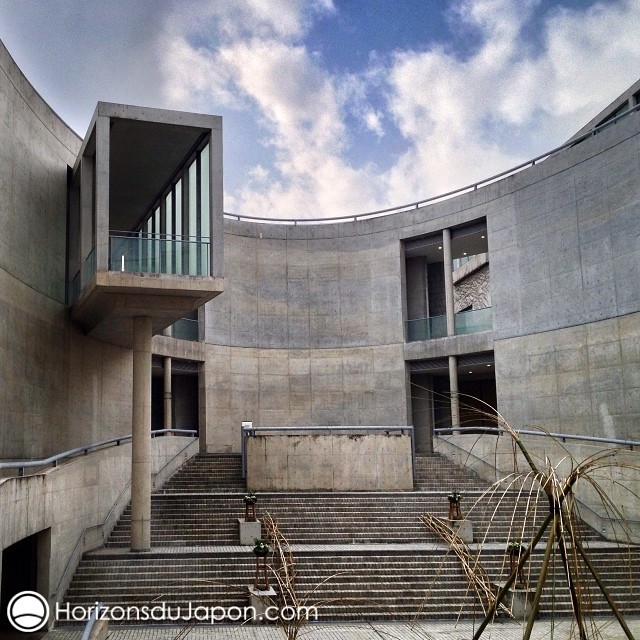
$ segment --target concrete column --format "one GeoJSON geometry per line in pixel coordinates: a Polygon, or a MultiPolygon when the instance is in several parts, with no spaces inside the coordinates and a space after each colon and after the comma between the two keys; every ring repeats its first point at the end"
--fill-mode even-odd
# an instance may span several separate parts
{"type": "Polygon", "coordinates": [[[164,360],[163,370],[164,376],[164,429],[169,429],[173,428],[172,415],[172,381],[171,376],[172,366],[170,357],[165,357],[164,360]]]}
{"type": "Polygon", "coordinates": [[[459,389],[458,385],[457,362],[457,356],[450,355],[448,359],[449,361],[449,375],[450,397],[451,423],[454,429],[459,428],[460,424],[459,395],[458,397],[459,389]]]}
{"type": "Polygon", "coordinates": [[[214,451],[214,441],[213,428],[209,430],[207,422],[208,417],[207,404],[207,382],[208,376],[205,363],[203,363],[199,366],[198,379],[198,420],[199,442],[199,452],[204,454],[214,451]]]}
{"type": "Polygon", "coordinates": [[[80,270],[84,262],[94,247],[94,227],[95,223],[94,214],[94,157],[82,156],[80,168],[80,247],[79,254],[80,270]]]}
{"type": "Polygon", "coordinates": [[[95,177],[95,227],[96,249],[96,265],[97,271],[107,271],[109,267],[109,208],[110,156],[110,129],[111,121],[109,117],[99,116],[96,120],[96,126],[95,130],[96,136],[95,177]]]}
{"type": "Polygon", "coordinates": [[[411,386],[412,412],[411,416],[414,427],[414,432],[416,452],[420,454],[431,454],[433,450],[433,383],[432,376],[424,374],[414,374],[412,381],[415,383],[411,386]]]}
{"type": "Polygon", "coordinates": [[[446,311],[447,329],[447,336],[455,336],[454,298],[453,293],[453,275],[452,262],[451,239],[450,229],[443,229],[444,274],[446,311]]]}
{"type": "Polygon", "coordinates": [[[151,369],[152,365],[151,352],[152,324],[151,317],[133,317],[133,385],[132,438],[131,527],[131,551],[145,551],[151,548],[151,394],[151,369]]]}

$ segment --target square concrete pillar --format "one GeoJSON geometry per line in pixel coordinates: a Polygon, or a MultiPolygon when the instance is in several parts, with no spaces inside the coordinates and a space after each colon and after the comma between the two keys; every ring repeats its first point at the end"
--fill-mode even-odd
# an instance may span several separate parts
{"type": "Polygon", "coordinates": [[[261,530],[261,523],[259,520],[253,521],[247,521],[241,518],[238,518],[239,528],[239,537],[241,545],[252,546],[254,545],[256,539],[262,539],[261,530]]]}
{"type": "Polygon", "coordinates": [[[265,614],[268,607],[274,606],[277,604],[276,599],[277,593],[273,587],[261,590],[251,586],[249,588],[249,603],[255,612],[255,616],[250,622],[254,624],[263,624],[276,621],[267,619],[265,614]]]}

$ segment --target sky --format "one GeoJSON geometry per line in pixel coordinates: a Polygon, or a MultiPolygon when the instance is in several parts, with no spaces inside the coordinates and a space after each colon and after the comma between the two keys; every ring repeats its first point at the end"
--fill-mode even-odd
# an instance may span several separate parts
{"type": "Polygon", "coordinates": [[[265,217],[304,218],[348,215],[413,202],[481,180],[560,145],[640,77],[640,0],[190,0],[0,0],[0,38],[29,80],[48,103],[82,137],[99,100],[223,115],[225,212],[265,217]]]}

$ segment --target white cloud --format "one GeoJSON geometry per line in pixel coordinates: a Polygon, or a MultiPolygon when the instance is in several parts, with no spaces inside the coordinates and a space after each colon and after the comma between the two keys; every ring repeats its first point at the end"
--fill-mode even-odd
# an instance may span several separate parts
{"type": "MultiPolygon", "coordinates": [[[[344,158],[348,135],[343,119],[348,92],[342,91],[342,80],[331,77],[321,66],[318,58],[303,45],[295,43],[308,26],[301,8],[315,5],[316,10],[332,11],[332,3],[286,3],[288,19],[278,14],[277,27],[267,21],[266,3],[242,3],[246,18],[242,30],[233,30],[226,22],[229,17],[216,3],[211,9],[218,19],[217,30],[224,33],[223,42],[216,44],[202,44],[198,49],[188,44],[194,33],[189,30],[189,18],[180,28],[179,16],[172,16],[168,30],[170,51],[165,64],[167,80],[166,93],[175,107],[190,108],[195,98],[199,107],[204,100],[238,108],[251,109],[267,134],[266,144],[276,152],[272,169],[254,167],[249,173],[244,188],[226,197],[226,209],[262,215],[294,215],[319,216],[326,212],[358,211],[362,206],[372,206],[377,200],[367,192],[373,190],[375,182],[365,169],[353,169],[344,158]],[[249,7],[255,12],[248,16],[249,7]]],[[[369,119],[369,125],[380,130],[374,114],[369,119]]]]}
{"type": "Polygon", "coordinates": [[[543,5],[536,0],[463,0],[455,3],[454,29],[477,36],[477,48],[460,56],[451,48],[434,45],[420,51],[402,51],[390,56],[371,54],[369,68],[359,74],[330,74],[322,65],[322,57],[309,50],[304,40],[315,16],[337,11],[329,0],[310,2],[299,0],[233,0],[180,4],[167,22],[163,36],[165,92],[173,107],[215,110],[221,106],[250,113],[265,133],[262,141],[274,156],[273,165],[261,160],[248,172],[245,184],[226,197],[226,208],[235,212],[267,216],[331,216],[409,202],[480,180],[565,140],[637,77],[640,55],[635,45],[640,28],[640,4],[634,0],[598,4],[586,10],[555,10],[545,16],[534,47],[528,28],[543,5]],[[391,122],[405,138],[407,148],[386,171],[378,171],[371,163],[351,164],[352,118],[378,138],[389,136],[391,122]],[[371,99],[383,86],[387,94],[386,105],[371,99]]]}
{"type": "Polygon", "coordinates": [[[547,16],[541,36],[542,48],[535,53],[528,47],[522,47],[526,22],[535,3],[525,6],[514,0],[468,0],[460,5],[458,15],[482,32],[482,43],[476,52],[463,61],[442,49],[435,48],[426,52],[406,52],[396,55],[389,74],[390,91],[389,104],[390,113],[412,146],[389,173],[390,193],[400,201],[446,191],[495,174],[549,147],[539,148],[540,141],[552,146],[567,138],[635,80],[640,66],[640,53],[634,45],[640,29],[640,5],[633,1],[597,5],[585,11],[563,9],[547,16]],[[513,146],[499,133],[512,131],[517,124],[517,138],[526,144],[513,146]]]}
{"type": "Polygon", "coordinates": [[[384,134],[384,129],[382,124],[382,120],[383,116],[381,112],[371,109],[367,109],[364,115],[364,120],[366,125],[369,130],[375,133],[378,137],[382,137],[384,134]]]}
{"type": "Polygon", "coordinates": [[[335,13],[332,0],[191,0],[187,2],[177,2],[169,21],[179,30],[186,27],[191,34],[210,36],[213,31],[224,41],[233,41],[249,37],[268,39],[275,38],[289,41],[303,37],[316,15],[335,13]]]}
{"type": "Polygon", "coordinates": [[[249,211],[261,215],[293,215],[307,217],[321,216],[325,212],[358,211],[363,204],[372,205],[375,201],[368,193],[374,183],[364,170],[352,169],[343,157],[347,132],[343,119],[341,95],[331,78],[317,64],[304,47],[275,42],[253,41],[222,50],[221,57],[231,69],[238,89],[254,102],[269,136],[268,142],[276,151],[275,172],[271,172],[272,180],[266,188],[258,189],[250,184],[228,203],[237,211],[249,211]]]}
{"type": "Polygon", "coordinates": [[[255,181],[260,183],[264,183],[268,180],[270,173],[268,169],[262,165],[258,164],[251,168],[248,173],[250,177],[255,181]]]}
{"type": "Polygon", "coordinates": [[[171,107],[177,108],[209,110],[212,103],[221,107],[242,108],[242,97],[233,91],[231,75],[227,67],[219,62],[219,54],[203,48],[197,49],[188,44],[184,37],[177,35],[165,45],[166,54],[162,59],[162,71],[170,80],[164,87],[166,100],[171,107]]]}

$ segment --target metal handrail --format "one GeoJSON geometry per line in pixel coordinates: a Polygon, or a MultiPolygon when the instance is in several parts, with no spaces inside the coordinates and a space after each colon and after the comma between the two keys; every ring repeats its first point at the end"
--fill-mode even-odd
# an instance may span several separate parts
{"type": "Polygon", "coordinates": [[[382,431],[386,432],[393,431],[413,431],[413,425],[373,426],[356,426],[352,425],[344,426],[335,425],[333,426],[261,426],[243,427],[242,430],[252,436],[257,432],[265,432],[318,431],[382,431]]]}
{"type": "Polygon", "coordinates": [[[149,240],[171,240],[197,242],[204,244],[209,244],[210,238],[208,237],[185,234],[163,233],[151,233],[140,230],[138,231],[132,231],[112,230],[108,233],[110,238],[125,238],[149,240]]]}
{"type": "MultiPolygon", "coordinates": [[[[67,575],[77,551],[84,543],[85,537],[89,530],[102,528],[104,538],[104,528],[111,518],[117,507],[131,486],[131,479],[125,485],[111,507],[108,513],[100,524],[88,526],[84,528],[68,558],[56,588],[52,595],[57,596],[67,575]]],[[[159,469],[153,473],[154,482],[158,475],[172,462],[183,453],[190,444],[184,446],[176,453],[159,469]]],[[[179,429],[167,429],[160,432],[165,433],[170,432],[191,433],[198,433],[194,431],[179,429]]]]}
{"type": "MultiPolygon", "coordinates": [[[[640,447],[640,441],[625,439],[621,439],[573,434],[557,433],[526,429],[515,430],[520,435],[526,435],[550,437],[558,439],[564,442],[571,440],[593,442],[618,446],[629,447],[631,451],[636,447],[640,447]]],[[[489,435],[500,435],[503,433],[509,433],[505,428],[498,427],[477,426],[479,427],[460,427],[438,428],[434,429],[434,433],[437,435],[443,434],[450,435],[462,434],[466,432],[476,433],[480,430],[489,435]]]]}
{"type": "Polygon", "coordinates": [[[97,525],[91,525],[84,528],[68,558],[56,588],[52,595],[53,596],[57,596],[61,589],[63,582],[66,577],[77,552],[81,545],[84,547],[84,543],[85,537],[90,529],[94,529],[103,528],[109,520],[116,508],[131,486],[131,479],[125,485],[113,504],[109,512],[103,521],[103,522],[97,525]]]}
{"type": "MultiPolygon", "coordinates": [[[[132,434],[116,437],[88,445],[68,450],[41,460],[26,460],[6,462],[0,462],[0,470],[9,469],[18,469],[18,476],[23,477],[26,468],[47,467],[50,465],[57,468],[59,462],[66,459],[75,457],[81,454],[86,455],[96,450],[104,448],[111,445],[119,446],[120,444],[128,442],[132,439],[132,434]]],[[[189,435],[196,437],[198,432],[194,430],[178,429],[164,429],[151,432],[151,438],[168,433],[175,433],[189,435]]]]}
{"type": "MultiPolygon", "coordinates": [[[[164,470],[166,468],[178,457],[191,445],[193,441],[192,441],[183,447],[174,455],[170,459],[166,461],[164,465],[161,467],[153,474],[154,478],[157,478],[164,470]]],[[[183,431],[182,429],[178,431],[183,431]]],[[[155,479],[154,482],[155,484],[155,479]]]]}
{"type": "Polygon", "coordinates": [[[104,605],[104,602],[96,602],[95,607],[91,612],[89,619],[86,624],[82,635],[80,640],[90,640],[92,632],[95,625],[99,618],[100,613],[104,605]]]}
{"type": "Polygon", "coordinates": [[[317,223],[335,223],[352,222],[390,215],[418,208],[427,204],[446,199],[468,192],[474,191],[499,179],[517,173],[522,170],[528,168],[558,152],[576,145],[588,138],[593,136],[631,114],[640,110],[640,103],[621,114],[597,126],[578,137],[574,138],[555,148],[511,168],[472,184],[441,194],[406,204],[362,213],[335,217],[298,219],[292,218],[270,218],[223,212],[226,218],[241,221],[261,223],[271,223],[286,224],[294,226],[317,223]]]}

